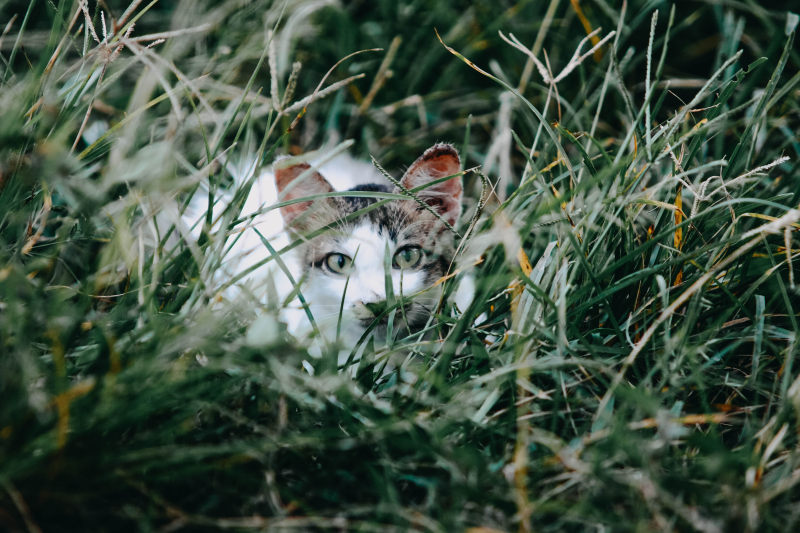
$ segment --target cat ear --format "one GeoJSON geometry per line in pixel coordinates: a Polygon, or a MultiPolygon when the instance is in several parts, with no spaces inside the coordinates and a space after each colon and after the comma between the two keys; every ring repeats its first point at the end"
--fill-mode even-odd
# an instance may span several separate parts
{"type": "MultiPolygon", "coordinates": [[[[296,163],[296,159],[287,158],[275,162],[274,167],[276,183],[280,202],[288,201],[305,197],[335,191],[329,183],[318,171],[312,170],[310,165],[304,162],[296,163]]],[[[326,198],[319,201],[310,201],[294,203],[280,208],[282,215],[287,226],[291,226],[297,218],[307,212],[312,205],[322,203],[327,204],[326,198]]]]}
{"type": "Polygon", "coordinates": [[[461,200],[463,189],[460,174],[460,160],[457,152],[453,146],[441,143],[428,148],[409,168],[401,180],[401,185],[407,189],[412,189],[450,175],[454,177],[426,188],[417,193],[418,198],[426,203],[442,216],[450,224],[454,226],[461,212],[461,200]]]}

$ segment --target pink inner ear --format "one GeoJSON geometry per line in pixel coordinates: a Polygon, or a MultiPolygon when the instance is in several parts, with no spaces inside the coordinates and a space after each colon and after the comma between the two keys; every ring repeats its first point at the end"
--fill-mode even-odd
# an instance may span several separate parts
{"type": "Polygon", "coordinates": [[[453,157],[447,156],[441,156],[435,159],[430,162],[430,166],[436,171],[442,174],[443,176],[450,175],[450,170],[458,171],[458,164],[456,160],[454,165],[453,157]]]}
{"type": "MultiPolygon", "coordinates": [[[[441,178],[457,174],[460,170],[460,159],[455,148],[447,144],[437,144],[426,150],[421,157],[414,162],[403,177],[401,183],[406,189],[412,189],[441,178]]],[[[450,225],[455,224],[461,211],[461,198],[463,189],[460,175],[427,188],[419,192],[419,198],[424,201],[439,213],[450,225]]]]}
{"type": "MultiPolygon", "coordinates": [[[[460,160],[457,152],[452,146],[445,144],[437,144],[427,149],[409,168],[402,180],[404,186],[408,188],[412,188],[442,177],[457,174],[460,169],[460,160]]],[[[443,183],[449,183],[455,179],[443,183]]]]}
{"type": "MultiPolygon", "coordinates": [[[[313,195],[322,194],[333,191],[332,187],[322,175],[315,171],[310,171],[296,183],[294,182],[312,167],[306,163],[301,163],[287,167],[275,169],[275,177],[280,201],[288,201],[313,195]]],[[[314,203],[310,201],[301,202],[281,207],[281,213],[286,223],[291,224],[293,220],[302,214],[314,203]]]]}

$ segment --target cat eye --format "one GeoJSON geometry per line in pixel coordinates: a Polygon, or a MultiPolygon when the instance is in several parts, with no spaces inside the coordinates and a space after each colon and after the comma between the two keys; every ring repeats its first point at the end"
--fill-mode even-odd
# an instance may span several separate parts
{"type": "Polygon", "coordinates": [[[394,255],[393,260],[393,267],[401,269],[409,269],[418,267],[423,257],[422,249],[418,246],[406,246],[397,251],[394,255]]]}
{"type": "Polygon", "coordinates": [[[347,274],[352,264],[352,260],[349,256],[339,253],[330,253],[324,258],[324,263],[328,270],[337,274],[347,274]]]}

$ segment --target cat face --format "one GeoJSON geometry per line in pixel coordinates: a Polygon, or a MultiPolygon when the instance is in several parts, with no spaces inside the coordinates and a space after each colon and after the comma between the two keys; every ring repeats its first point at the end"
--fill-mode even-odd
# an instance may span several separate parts
{"type": "MultiPolygon", "coordinates": [[[[294,203],[280,209],[288,229],[295,239],[326,227],[324,232],[305,241],[297,250],[305,281],[301,289],[316,321],[329,342],[334,339],[338,329],[345,343],[355,341],[372,324],[377,337],[384,334],[391,315],[395,332],[413,331],[425,325],[441,294],[435,282],[445,275],[453,258],[454,246],[452,233],[442,221],[454,226],[460,213],[462,190],[460,175],[432,185],[416,193],[418,199],[391,200],[368,211],[379,199],[354,196],[332,197],[294,203]]],[[[292,164],[290,160],[276,162],[275,178],[281,201],[291,201],[334,191],[327,180],[305,163],[292,164]]],[[[427,185],[436,180],[458,174],[460,167],[459,155],[451,145],[439,144],[428,149],[408,170],[400,181],[403,188],[410,189],[427,185]]],[[[350,190],[358,191],[402,193],[402,189],[367,183],[350,190]]]]}

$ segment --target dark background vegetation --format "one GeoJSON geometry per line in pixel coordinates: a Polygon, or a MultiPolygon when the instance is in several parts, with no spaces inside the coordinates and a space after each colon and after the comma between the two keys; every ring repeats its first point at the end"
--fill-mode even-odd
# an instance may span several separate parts
{"type": "MultiPolygon", "coordinates": [[[[0,2],[0,175],[0,527],[11,531],[232,530],[455,530],[791,531],[798,522],[800,371],[798,363],[797,221],[790,210],[799,206],[800,51],[787,27],[787,4],[764,7],[754,2],[503,2],[343,2],[193,1],[141,3],[132,37],[203,25],[196,33],[173,36],[150,49],[164,62],[123,49],[113,60],[87,33],[83,15],[70,27],[76,1],[0,2]],[[404,372],[385,376],[368,365],[355,377],[307,354],[304,341],[282,333],[256,342],[254,333],[275,311],[250,300],[221,300],[204,273],[217,253],[209,236],[198,259],[184,242],[172,248],[143,236],[161,200],[188,196],[205,168],[212,185],[230,186],[219,160],[302,152],[349,137],[353,153],[399,171],[435,141],[454,142],[467,168],[478,166],[497,187],[469,240],[477,265],[464,261],[478,281],[475,303],[467,309],[440,317],[436,343],[415,345],[404,372]],[[541,41],[554,73],[563,68],[586,33],[583,23],[621,33],[557,85],[559,106],[535,68],[521,84],[528,58],[497,35],[512,33],[530,48],[552,6],[552,20],[541,41]],[[293,128],[299,110],[282,117],[270,104],[269,29],[275,32],[279,96],[291,103],[313,92],[333,64],[354,51],[377,48],[341,62],[324,85],[364,72],[364,77],[310,104],[293,128]],[[651,17],[659,12],[652,43],[652,97],[646,102],[646,69],[651,17]],[[446,50],[445,44],[518,91],[525,101],[446,50]],[[97,141],[79,133],[89,105],[90,121],[108,134],[97,141]],[[363,104],[385,61],[387,76],[368,105],[363,104]],[[742,55],[704,89],[705,82],[740,49],[742,55]],[[774,233],[751,233],[776,218],[783,221],[774,233]],[[789,159],[737,180],[740,175],[785,156],[789,159]],[[293,90],[288,82],[294,61],[302,63],[293,90]],[[690,113],[680,112],[702,90],[690,113]],[[696,197],[728,184],[711,198],[696,197]],[[519,250],[537,267],[530,273],[519,250]],[[524,101],[545,115],[541,122],[524,101]]],[[[88,2],[95,29],[121,17],[129,2],[88,2]]],[[[481,179],[469,173],[467,214],[475,213],[481,179]]]]}

